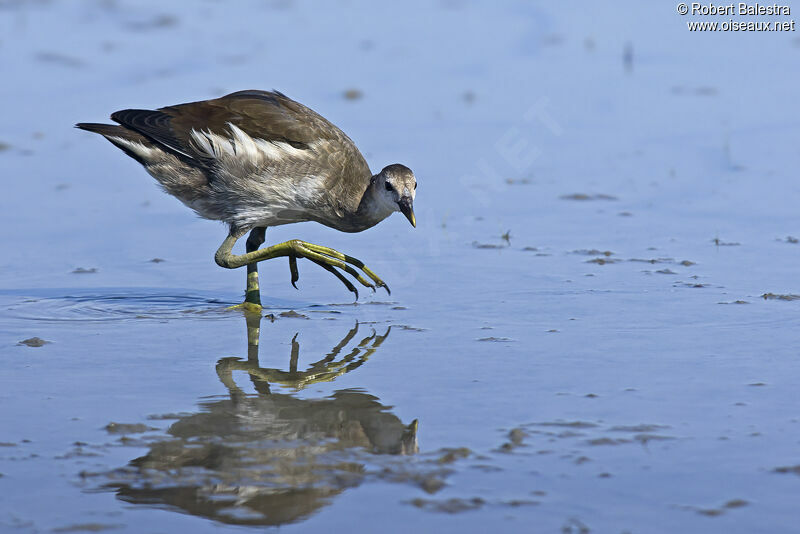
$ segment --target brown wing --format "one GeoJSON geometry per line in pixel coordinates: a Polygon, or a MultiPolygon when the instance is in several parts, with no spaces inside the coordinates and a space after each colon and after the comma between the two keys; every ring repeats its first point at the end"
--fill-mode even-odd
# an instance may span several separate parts
{"type": "Polygon", "coordinates": [[[269,141],[288,143],[296,149],[314,150],[315,175],[324,179],[332,202],[340,204],[343,210],[355,210],[371,176],[368,165],[354,144],[340,129],[312,110],[277,91],[244,90],[215,99],[166,107],[155,110],[122,110],[111,115],[113,120],[143,135],[176,154],[192,160],[198,165],[211,168],[212,164],[192,140],[191,130],[208,131],[221,135],[229,135],[229,123],[233,124],[252,137],[269,141]]]}

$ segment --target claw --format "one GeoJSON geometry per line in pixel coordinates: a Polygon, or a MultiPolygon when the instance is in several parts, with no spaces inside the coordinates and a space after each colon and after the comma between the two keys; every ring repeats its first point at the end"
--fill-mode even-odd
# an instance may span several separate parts
{"type": "Polygon", "coordinates": [[[289,258],[289,264],[291,276],[291,283],[295,289],[298,289],[296,283],[299,279],[299,272],[297,266],[297,260],[296,256],[290,255],[289,258]]]}

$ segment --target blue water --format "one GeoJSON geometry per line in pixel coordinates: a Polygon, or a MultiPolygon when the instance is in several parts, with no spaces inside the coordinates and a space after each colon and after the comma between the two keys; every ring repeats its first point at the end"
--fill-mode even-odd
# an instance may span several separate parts
{"type": "Polygon", "coordinates": [[[797,520],[800,426],[797,414],[800,234],[796,96],[800,88],[800,42],[795,33],[691,32],[672,4],[418,2],[396,6],[363,2],[155,2],[55,1],[0,2],[0,177],[0,362],[0,531],[219,532],[278,525],[285,531],[480,532],[794,532],[797,520]],[[362,234],[344,234],[312,223],[269,229],[268,244],[296,237],[337,248],[363,260],[391,285],[392,294],[364,292],[358,302],[329,274],[301,260],[299,292],[290,286],[288,266],[279,259],[260,265],[265,308],[260,324],[226,308],[242,299],[245,273],[217,268],[212,255],[226,234],[221,224],[198,219],[177,201],[161,193],[141,167],[99,137],[71,128],[78,121],[102,121],[117,108],[150,108],[213,97],[244,88],[275,88],[317,110],[349,133],[374,170],[398,161],[412,167],[418,179],[416,230],[399,214],[362,234]],[[49,343],[34,348],[18,342],[37,337],[49,343]]]}

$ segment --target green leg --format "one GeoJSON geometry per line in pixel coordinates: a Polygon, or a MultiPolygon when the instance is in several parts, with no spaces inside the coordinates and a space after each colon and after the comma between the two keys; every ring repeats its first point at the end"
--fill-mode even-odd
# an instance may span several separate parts
{"type": "MultiPolygon", "coordinates": [[[[222,267],[232,269],[248,265],[248,296],[250,287],[250,276],[256,272],[254,267],[251,274],[250,266],[262,261],[279,257],[289,257],[293,283],[297,280],[296,265],[295,258],[306,258],[332,272],[342,281],[349,290],[357,294],[354,287],[339,273],[334,270],[339,268],[355,278],[359,283],[374,290],[376,286],[385,288],[390,293],[388,286],[373,272],[359,260],[330,248],[305,242],[300,240],[292,240],[261,249],[251,251],[249,247],[247,252],[239,256],[232,253],[233,246],[244,233],[240,232],[235,232],[228,235],[215,254],[215,262],[222,267]],[[360,269],[372,282],[363,276],[354,267],[360,269]]],[[[254,238],[252,233],[247,243],[254,238]]],[[[255,281],[257,285],[257,273],[255,281]]]]}
{"type": "MultiPolygon", "coordinates": [[[[247,278],[245,298],[245,307],[261,307],[260,292],[257,267],[257,263],[247,264],[247,278]]],[[[248,254],[258,250],[265,240],[266,227],[260,227],[252,230],[246,242],[246,250],[248,254]]]]}

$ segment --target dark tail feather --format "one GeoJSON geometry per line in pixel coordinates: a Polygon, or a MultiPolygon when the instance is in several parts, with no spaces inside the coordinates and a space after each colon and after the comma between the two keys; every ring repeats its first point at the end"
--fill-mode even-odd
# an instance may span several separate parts
{"type": "Polygon", "coordinates": [[[84,130],[107,136],[125,137],[126,129],[117,125],[94,123],[78,123],[74,127],[84,130]]]}
{"type": "Polygon", "coordinates": [[[74,127],[87,131],[100,134],[107,138],[113,144],[125,152],[126,154],[142,164],[146,163],[139,155],[131,151],[129,147],[124,144],[118,142],[113,138],[118,138],[142,144],[149,147],[153,144],[149,139],[137,132],[128,129],[122,126],[96,123],[78,123],[74,127]]]}

